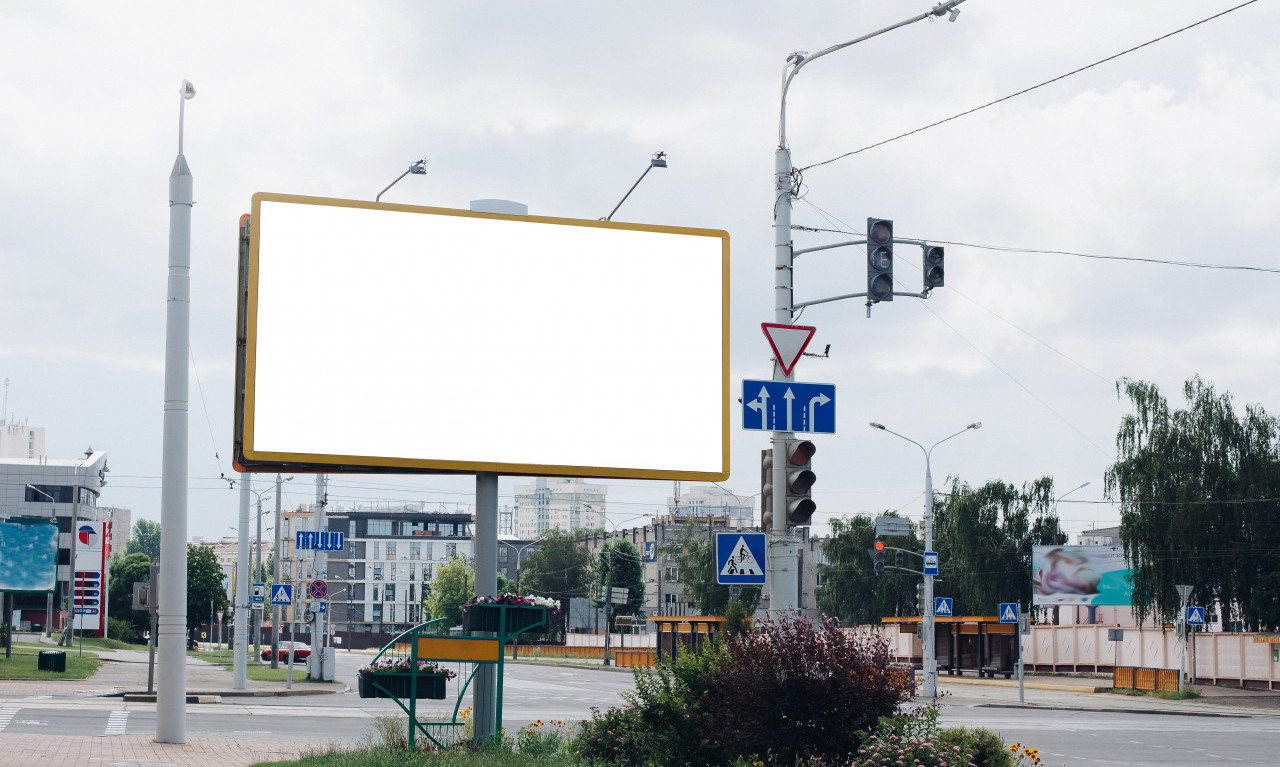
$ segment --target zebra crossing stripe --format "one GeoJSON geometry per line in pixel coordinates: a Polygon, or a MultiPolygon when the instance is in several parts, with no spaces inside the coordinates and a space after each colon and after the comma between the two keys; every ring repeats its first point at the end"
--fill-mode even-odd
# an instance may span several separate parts
{"type": "Polygon", "coordinates": [[[2,732],[9,724],[18,711],[20,709],[12,708],[4,708],[0,710],[0,732],[2,732]]]}
{"type": "Polygon", "coordinates": [[[125,711],[115,711],[110,713],[108,721],[105,729],[103,735],[108,736],[125,735],[126,731],[127,721],[129,712],[125,711]]]}

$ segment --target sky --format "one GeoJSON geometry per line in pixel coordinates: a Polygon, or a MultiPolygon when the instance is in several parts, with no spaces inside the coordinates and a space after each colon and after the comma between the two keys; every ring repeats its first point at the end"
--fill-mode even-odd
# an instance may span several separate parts
{"type": "MultiPolygon", "coordinates": [[[[239,511],[231,464],[238,220],[257,191],[369,200],[418,159],[427,159],[427,174],[404,177],[383,201],[463,209],[481,197],[522,201],[534,214],[595,220],[609,213],[660,150],[670,165],[647,174],[614,220],[724,230],[731,235],[731,383],[770,377],[770,353],[759,324],[774,321],[772,200],[781,75],[790,52],[822,50],[926,11],[930,2],[493,2],[7,3],[0,10],[0,352],[6,419],[46,427],[49,457],[78,457],[88,446],[108,451],[110,474],[100,502],[159,521],[168,231],[167,180],[177,152],[179,87],[188,78],[198,93],[185,107],[185,154],[193,174],[188,534],[208,538],[232,535],[239,511]]],[[[818,328],[811,347],[830,356],[801,360],[795,380],[837,385],[837,434],[814,436],[818,534],[836,517],[894,510],[919,520],[923,506],[923,450],[866,425],[873,420],[928,447],[978,420],[984,423],[932,451],[933,483],[1029,482],[1048,474],[1064,498],[1058,510],[1069,533],[1118,520],[1103,485],[1127,403],[1116,391],[1122,377],[1154,382],[1178,406],[1183,382],[1197,374],[1236,400],[1275,411],[1280,367],[1276,244],[1280,238],[1280,6],[1259,0],[1181,33],[955,120],[805,171],[793,218],[794,231],[797,249],[856,238],[869,216],[894,220],[897,236],[946,243],[946,284],[925,300],[901,297],[868,310],[859,299],[810,306],[796,321],[818,328]],[[1204,269],[1152,261],[1194,262],[1252,269],[1204,269]]],[[[828,55],[804,67],[788,93],[787,139],[797,168],[818,164],[1051,80],[1236,6],[1238,2],[968,0],[955,22],[930,18],[828,55]]],[[[337,505],[418,502],[450,510],[472,508],[474,482],[465,476],[334,476],[329,500],[337,505]]],[[[799,257],[793,277],[797,302],[865,290],[865,251],[857,245],[799,257]]],[[[610,523],[627,528],[665,507],[670,481],[608,480],[610,523]]],[[[757,494],[763,434],[743,431],[733,403],[731,491],[757,494]]],[[[897,289],[919,289],[919,250],[898,246],[897,289]]],[[[281,497],[286,509],[314,499],[312,478],[296,475],[281,497]]],[[[683,361],[715,350],[672,347],[669,374],[678,383],[683,361]]],[[[331,401],[315,418],[359,422],[344,401],[331,401]]],[[[569,360],[592,352],[547,341],[547,349],[569,360]]],[[[572,429],[565,413],[542,412],[547,429],[572,429]]],[[[498,503],[510,504],[517,479],[502,478],[498,503]]],[[[681,312],[655,293],[652,312],[681,312]]],[[[397,358],[367,375],[396,376],[397,358]]],[[[678,443],[681,424],[654,422],[678,443]]],[[[323,356],[298,375],[323,375],[323,356]]],[[[252,485],[273,506],[266,477],[252,485]]]]}

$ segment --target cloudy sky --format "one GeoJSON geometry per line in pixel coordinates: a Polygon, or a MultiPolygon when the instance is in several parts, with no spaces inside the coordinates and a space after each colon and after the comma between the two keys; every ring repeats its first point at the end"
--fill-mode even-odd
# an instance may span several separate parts
{"type": "MultiPolygon", "coordinates": [[[[383,201],[461,208],[478,197],[520,200],[535,214],[592,219],[607,215],[659,149],[669,154],[669,169],[651,172],[614,218],[622,221],[726,229],[732,237],[732,380],[769,377],[770,357],[759,323],[773,321],[772,178],[782,66],[791,51],[816,51],[926,11],[922,0],[784,3],[438,2],[6,3],[0,11],[0,285],[0,378],[8,379],[6,418],[46,427],[50,457],[75,457],[89,445],[109,451],[111,475],[101,503],[131,508],[135,518],[159,519],[169,174],[177,148],[178,87],[186,77],[199,92],[187,105],[185,152],[195,178],[192,261],[189,533],[209,537],[232,534],[239,495],[218,477],[231,471],[237,221],[258,191],[370,200],[415,159],[428,158],[428,174],[404,178],[383,201]]],[[[1177,404],[1182,382],[1197,374],[1245,402],[1279,411],[1280,327],[1276,322],[1280,231],[1280,6],[1257,1],[1180,34],[946,124],[805,171],[794,225],[861,234],[868,216],[894,219],[898,235],[947,242],[947,284],[927,301],[899,298],[870,312],[856,299],[811,307],[801,317],[831,357],[802,361],[796,379],[838,386],[838,434],[817,439],[818,519],[895,509],[920,517],[924,463],[918,448],[867,427],[874,420],[928,445],[979,419],[985,424],[933,452],[934,480],[1026,482],[1050,474],[1061,493],[1089,481],[1060,508],[1071,532],[1116,519],[1102,492],[1120,418],[1129,410],[1115,391],[1120,377],[1154,381],[1177,404]],[[1202,269],[1125,258],[1255,267],[1251,270],[1202,269]]],[[[1234,7],[1237,2],[969,0],[956,22],[926,20],[812,62],[793,82],[787,132],[797,167],[820,163],[1050,80],[1234,7]]],[[[335,477],[329,497],[338,504],[419,501],[469,509],[474,485],[464,477],[335,477]]],[[[864,251],[848,247],[800,258],[794,275],[798,301],[865,290],[864,251]]],[[[670,482],[609,481],[610,517],[621,526],[663,506],[670,482]]],[[[735,409],[731,490],[756,494],[761,434],[738,431],[735,409]]],[[[900,291],[919,285],[918,251],[900,247],[896,272],[900,291]]],[[[850,239],[841,233],[796,231],[797,248],[850,239]]],[[[286,485],[286,507],[312,499],[310,477],[286,485]]],[[[360,420],[347,402],[332,401],[316,419],[360,420]]],[[[669,374],[678,382],[683,359],[708,350],[673,348],[669,374]]],[[[546,412],[546,428],[573,428],[563,414],[546,412]]],[[[396,376],[395,358],[367,375],[396,376]]],[[[653,294],[652,312],[680,312],[653,294]]],[[[549,352],[591,355],[547,340],[549,352]]],[[[509,503],[514,480],[502,480],[500,503],[509,503]]],[[[324,375],[326,358],[298,375],[324,375]]],[[[653,424],[678,439],[680,423],[653,424]]]]}

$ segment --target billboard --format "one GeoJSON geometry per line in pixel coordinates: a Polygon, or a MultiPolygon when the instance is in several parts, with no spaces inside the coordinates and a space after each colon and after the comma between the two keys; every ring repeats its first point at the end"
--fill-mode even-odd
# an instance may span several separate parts
{"type": "Polygon", "coordinates": [[[44,522],[28,523],[0,522],[0,591],[28,592],[53,591],[56,584],[58,553],[58,532],[56,524],[44,522]]]}
{"type": "Polygon", "coordinates": [[[74,567],[74,629],[98,631],[98,636],[104,635],[107,615],[107,562],[110,551],[109,541],[110,523],[76,521],[75,532],[77,536],[74,567]]]}
{"type": "Polygon", "coordinates": [[[1131,605],[1132,585],[1121,547],[1111,546],[1033,546],[1032,558],[1033,604],[1039,606],[1068,605],[1131,605]]]}
{"type": "Polygon", "coordinates": [[[728,369],[729,245],[724,231],[502,214],[260,193],[253,196],[247,250],[242,253],[235,462],[247,470],[381,471],[720,480],[728,477],[729,391],[728,369]]]}

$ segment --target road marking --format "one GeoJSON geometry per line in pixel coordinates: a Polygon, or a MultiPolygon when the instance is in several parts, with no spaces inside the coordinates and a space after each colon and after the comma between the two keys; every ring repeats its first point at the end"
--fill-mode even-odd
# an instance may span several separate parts
{"type": "Polygon", "coordinates": [[[0,710],[0,732],[2,732],[9,724],[18,711],[20,709],[12,708],[4,708],[0,710]]]}
{"type": "Polygon", "coordinates": [[[106,736],[121,736],[126,734],[127,720],[129,715],[129,711],[114,711],[110,713],[103,735],[106,736]]]}

